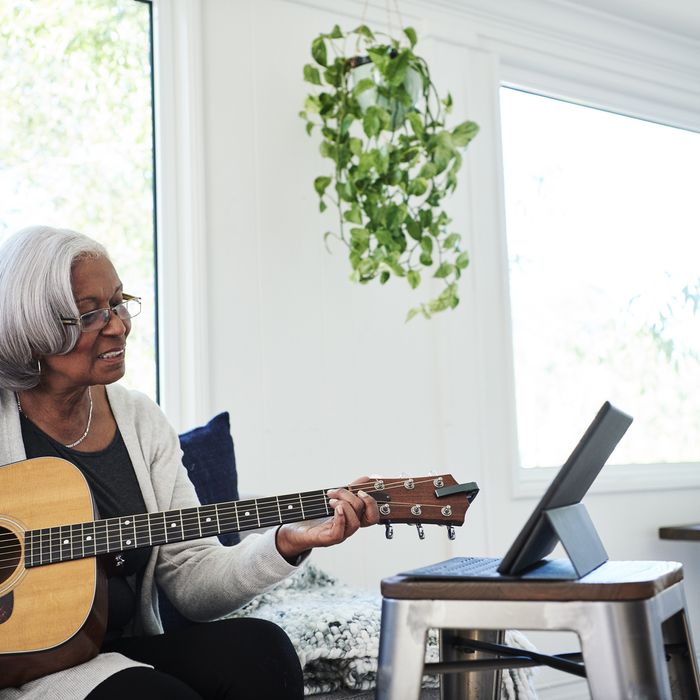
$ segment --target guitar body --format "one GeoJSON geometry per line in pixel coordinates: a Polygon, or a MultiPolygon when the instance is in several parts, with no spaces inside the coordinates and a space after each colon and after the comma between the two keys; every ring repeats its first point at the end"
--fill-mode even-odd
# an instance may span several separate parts
{"type": "Polygon", "coordinates": [[[32,529],[47,528],[69,522],[77,523],[95,520],[96,514],[87,481],[76,467],[65,461],[48,457],[35,459],[0,467],[0,687],[17,686],[44,675],[84,662],[97,654],[104,635],[106,620],[106,581],[95,557],[61,562],[49,566],[24,568],[24,531],[32,529]]]}

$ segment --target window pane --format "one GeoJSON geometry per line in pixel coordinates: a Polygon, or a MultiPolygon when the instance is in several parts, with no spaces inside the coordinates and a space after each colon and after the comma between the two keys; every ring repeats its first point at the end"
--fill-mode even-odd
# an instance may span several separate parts
{"type": "Polygon", "coordinates": [[[664,126],[503,87],[501,97],[507,224],[519,442],[522,466],[555,466],[561,464],[602,402],[608,399],[636,419],[610,461],[614,463],[700,462],[700,442],[698,438],[700,346],[700,134],[664,126]]]}
{"type": "Polygon", "coordinates": [[[150,4],[129,0],[0,0],[0,238],[28,225],[45,224],[82,231],[105,244],[128,293],[143,296],[143,313],[134,320],[129,346],[126,382],[156,397],[156,371],[153,180],[150,4]]]}

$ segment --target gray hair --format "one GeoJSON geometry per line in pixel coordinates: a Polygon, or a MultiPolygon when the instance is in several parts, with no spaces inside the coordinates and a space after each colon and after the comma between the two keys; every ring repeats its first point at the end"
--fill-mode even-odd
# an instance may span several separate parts
{"type": "Polygon", "coordinates": [[[6,240],[0,248],[0,387],[13,391],[31,389],[39,383],[38,356],[66,354],[73,349],[80,335],[78,327],[61,324],[61,317],[75,318],[79,316],[71,285],[71,273],[74,263],[86,258],[109,258],[106,249],[96,241],[78,232],[44,226],[33,226],[19,231],[6,240]]]}

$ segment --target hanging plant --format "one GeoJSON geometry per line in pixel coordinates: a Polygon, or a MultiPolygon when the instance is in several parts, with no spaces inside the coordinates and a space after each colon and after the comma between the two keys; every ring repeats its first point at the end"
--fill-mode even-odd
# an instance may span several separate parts
{"type": "Polygon", "coordinates": [[[455,189],[462,160],[461,152],[478,133],[478,125],[468,120],[449,130],[445,125],[445,116],[453,106],[451,96],[440,99],[434,86],[425,60],[413,53],[417,38],[413,28],[404,28],[402,41],[374,32],[364,25],[345,33],[336,25],[330,33],[317,36],[312,42],[311,53],[315,63],[304,65],[304,79],[315,88],[307,97],[302,113],[308,135],[319,126],[321,138],[320,153],[334,163],[332,172],[313,180],[321,211],[333,204],[339,213],[339,231],[326,233],[324,238],[337,237],[348,247],[353,280],[365,284],[377,278],[383,285],[393,276],[404,278],[414,290],[428,273],[445,283],[441,294],[408,311],[407,321],[419,312],[428,319],[433,313],[456,307],[459,302],[457,281],[469,262],[468,253],[461,248],[461,236],[449,229],[450,219],[442,208],[444,198],[455,189]]]}

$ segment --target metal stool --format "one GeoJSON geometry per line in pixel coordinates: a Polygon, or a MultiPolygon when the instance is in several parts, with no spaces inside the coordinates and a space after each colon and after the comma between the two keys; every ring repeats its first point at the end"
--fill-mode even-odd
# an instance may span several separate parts
{"type": "MultiPolygon", "coordinates": [[[[461,672],[484,667],[484,662],[465,661],[463,638],[474,637],[465,631],[491,631],[492,640],[498,641],[498,632],[507,629],[540,630],[570,630],[579,634],[583,660],[580,675],[586,675],[593,700],[670,700],[676,698],[700,700],[700,685],[686,610],[682,565],[675,562],[608,562],[577,581],[479,580],[418,580],[399,575],[382,581],[383,600],[377,685],[377,700],[418,700],[423,672],[449,673],[459,666],[461,672]],[[424,666],[427,629],[436,627],[441,633],[441,663],[424,666]],[[667,650],[677,651],[667,660],[667,650]]],[[[496,671],[490,671],[491,676],[476,683],[458,676],[441,685],[443,700],[495,700],[501,695],[496,671]]],[[[503,667],[507,663],[499,661],[494,663],[503,667]]]]}

